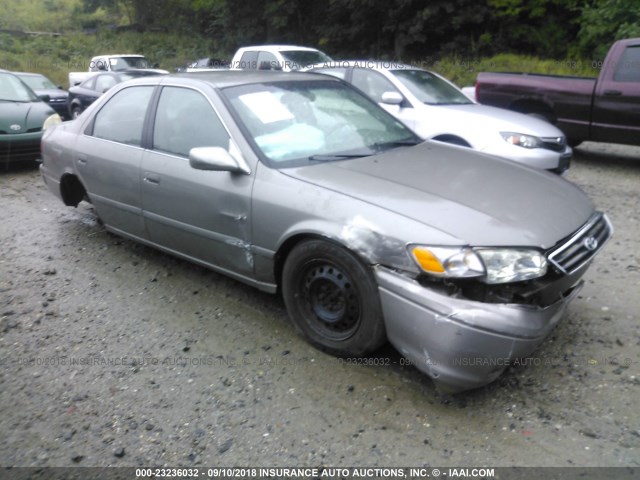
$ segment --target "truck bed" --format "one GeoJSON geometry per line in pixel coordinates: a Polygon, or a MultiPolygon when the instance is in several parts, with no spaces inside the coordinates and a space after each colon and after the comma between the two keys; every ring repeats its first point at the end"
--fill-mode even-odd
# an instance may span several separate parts
{"type": "Polygon", "coordinates": [[[593,94],[596,86],[596,78],[524,73],[480,73],[477,78],[476,89],[476,99],[481,103],[500,107],[525,113],[541,115],[554,123],[571,138],[584,138],[588,137],[589,120],[591,116],[593,94]]]}

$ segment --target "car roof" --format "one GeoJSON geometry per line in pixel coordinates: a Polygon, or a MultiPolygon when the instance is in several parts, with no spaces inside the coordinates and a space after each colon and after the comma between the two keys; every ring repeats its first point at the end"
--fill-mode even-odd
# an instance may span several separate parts
{"type": "Polygon", "coordinates": [[[39,73],[31,72],[11,72],[15,74],[15,75],[22,76],[40,76],[44,77],[45,75],[39,73]]]}
{"type": "Polygon", "coordinates": [[[325,75],[319,76],[315,73],[289,72],[265,71],[222,70],[218,71],[188,72],[165,75],[160,76],[162,83],[170,83],[172,79],[192,79],[208,83],[216,88],[223,88],[250,84],[292,81],[317,81],[318,79],[339,82],[341,80],[325,75]]]}
{"type": "Polygon", "coordinates": [[[387,71],[390,70],[423,70],[422,68],[416,67],[411,65],[393,61],[377,60],[342,60],[340,61],[324,62],[308,66],[307,69],[313,69],[317,70],[323,68],[347,68],[354,67],[365,68],[375,70],[387,71]]]}
{"type": "Polygon", "coordinates": [[[266,51],[288,51],[292,50],[311,51],[318,51],[316,48],[300,46],[290,45],[257,45],[244,47],[238,50],[251,50],[258,49],[266,51]]]}
{"type": "Polygon", "coordinates": [[[92,57],[94,58],[109,57],[144,57],[144,55],[138,54],[105,54],[101,55],[99,55],[92,57]]]}

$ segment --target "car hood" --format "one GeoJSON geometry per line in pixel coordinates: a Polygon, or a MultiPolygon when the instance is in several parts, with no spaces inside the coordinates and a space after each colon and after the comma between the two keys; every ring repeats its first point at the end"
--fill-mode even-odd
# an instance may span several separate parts
{"type": "MultiPolygon", "coordinates": [[[[434,142],[427,142],[414,147],[403,147],[375,156],[282,170],[285,175],[358,199],[400,216],[409,218],[454,237],[458,243],[477,246],[529,246],[547,249],[572,233],[585,223],[595,210],[592,203],[579,188],[558,176],[460,147],[444,145],[434,142]]],[[[428,239],[405,239],[411,242],[428,241],[428,239]]]]}
{"type": "Polygon", "coordinates": [[[465,104],[461,105],[445,105],[429,108],[437,108],[438,114],[438,123],[443,122],[452,123],[458,126],[462,125],[471,126],[485,130],[490,130],[500,132],[511,132],[532,135],[539,137],[556,137],[565,135],[557,127],[546,121],[532,116],[500,108],[476,104],[465,104]]]}
{"type": "Polygon", "coordinates": [[[41,128],[48,115],[55,113],[45,102],[0,102],[0,130],[10,134],[26,133],[30,129],[34,129],[41,128]]]}

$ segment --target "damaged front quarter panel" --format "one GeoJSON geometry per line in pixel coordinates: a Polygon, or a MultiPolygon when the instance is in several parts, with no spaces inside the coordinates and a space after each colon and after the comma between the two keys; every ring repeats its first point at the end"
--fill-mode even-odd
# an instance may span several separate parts
{"type": "Polygon", "coordinates": [[[360,215],[354,215],[343,227],[340,233],[339,241],[373,265],[384,265],[401,270],[418,273],[416,266],[406,253],[406,246],[401,240],[383,232],[379,226],[360,215]]]}

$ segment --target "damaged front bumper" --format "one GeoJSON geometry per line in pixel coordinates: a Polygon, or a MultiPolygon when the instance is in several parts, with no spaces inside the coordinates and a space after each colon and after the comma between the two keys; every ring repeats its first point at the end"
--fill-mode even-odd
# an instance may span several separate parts
{"type": "Polygon", "coordinates": [[[486,385],[496,379],[513,360],[527,356],[539,346],[559,321],[567,305],[581,291],[582,281],[578,281],[557,301],[545,308],[527,305],[487,303],[456,298],[423,286],[419,282],[385,267],[378,266],[375,270],[378,283],[388,339],[415,367],[432,377],[441,390],[453,393],[486,385]]]}

